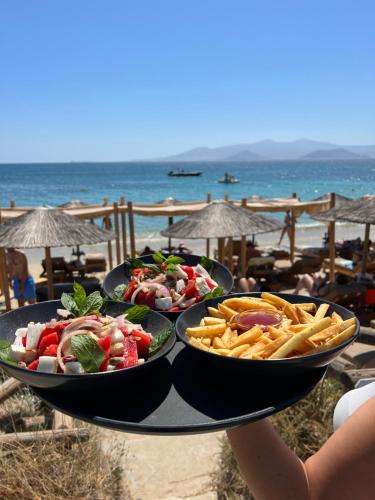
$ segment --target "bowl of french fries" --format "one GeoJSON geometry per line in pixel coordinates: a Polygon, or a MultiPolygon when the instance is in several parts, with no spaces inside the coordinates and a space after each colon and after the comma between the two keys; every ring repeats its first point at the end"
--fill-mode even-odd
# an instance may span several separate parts
{"type": "Polygon", "coordinates": [[[359,321],[352,312],[341,306],[318,298],[287,294],[274,294],[264,292],[227,295],[199,303],[181,314],[176,323],[176,331],[179,338],[205,361],[219,362],[224,366],[241,366],[246,370],[251,369],[266,375],[289,374],[326,366],[355,340],[359,333],[359,321]]]}

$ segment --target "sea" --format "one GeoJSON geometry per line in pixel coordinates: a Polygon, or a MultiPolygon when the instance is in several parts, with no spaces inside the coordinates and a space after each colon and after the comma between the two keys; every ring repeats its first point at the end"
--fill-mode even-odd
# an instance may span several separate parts
{"type": "MultiPolygon", "coordinates": [[[[227,194],[230,199],[240,199],[244,197],[257,196],[262,198],[289,197],[295,191],[301,201],[311,200],[332,191],[351,198],[356,198],[368,194],[375,194],[375,159],[366,160],[336,161],[272,161],[228,163],[224,162],[164,163],[127,162],[105,163],[80,162],[60,163],[0,164],[0,206],[9,206],[10,200],[14,200],[17,206],[56,206],[71,200],[101,204],[106,196],[111,202],[116,201],[123,195],[127,201],[147,203],[156,203],[171,196],[179,201],[205,200],[208,192],[212,193],[212,199],[221,199],[227,194]],[[168,172],[175,169],[198,170],[203,173],[198,177],[168,177],[168,172]],[[239,179],[239,183],[230,185],[217,182],[227,172],[239,179]]],[[[166,226],[166,217],[136,217],[136,232],[150,239],[158,237],[160,230],[166,226]]],[[[300,226],[314,228],[318,223],[307,216],[302,216],[298,221],[300,226]]],[[[284,214],[272,214],[273,217],[282,218],[284,214]]]]}

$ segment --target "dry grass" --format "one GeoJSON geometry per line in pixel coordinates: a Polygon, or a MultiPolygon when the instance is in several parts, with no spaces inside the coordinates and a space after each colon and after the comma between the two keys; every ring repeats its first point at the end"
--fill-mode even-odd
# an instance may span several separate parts
{"type": "MultiPolygon", "coordinates": [[[[325,378],[308,397],[295,405],[274,416],[270,419],[286,443],[303,461],[316,452],[332,433],[332,417],[335,405],[340,397],[344,392],[343,386],[331,378],[325,378]]],[[[231,500],[240,499],[247,500],[253,498],[242,479],[237,464],[227,440],[224,438],[218,468],[214,475],[213,480],[215,488],[218,493],[218,500],[231,500]]]]}
{"type": "Polygon", "coordinates": [[[116,449],[109,455],[104,455],[101,449],[97,433],[93,431],[88,441],[80,442],[70,446],[52,440],[43,444],[35,444],[31,446],[7,445],[0,448],[0,497],[7,499],[40,500],[79,499],[101,500],[112,499],[125,499],[130,497],[123,488],[121,478],[121,470],[119,466],[122,450],[116,449]]]}

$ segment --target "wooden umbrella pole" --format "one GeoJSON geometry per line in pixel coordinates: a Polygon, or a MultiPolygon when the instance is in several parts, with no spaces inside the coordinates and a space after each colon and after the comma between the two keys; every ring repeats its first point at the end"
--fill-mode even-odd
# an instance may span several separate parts
{"type": "MultiPolygon", "coordinates": [[[[247,261],[246,257],[247,253],[246,242],[246,235],[242,235],[241,238],[240,257],[240,261],[241,277],[246,277],[247,267],[247,261]]],[[[241,206],[245,207],[247,206],[247,202],[246,198],[242,198],[241,202],[241,206]]]]}
{"type": "Polygon", "coordinates": [[[233,269],[233,238],[228,238],[228,242],[227,246],[228,250],[227,254],[228,260],[228,268],[232,273],[233,269]]]}
{"type": "Polygon", "coordinates": [[[54,299],[53,276],[51,254],[51,252],[50,247],[45,247],[46,270],[47,274],[48,297],[49,301],[54,299]]]}
{"type": "MultiPolygon", "coordinates": [[[[206,255],[209,259],[210,255],[210,239],[207,239],[206,242],[206,255]]],[[[211,192],[207,193],[207,203],[210,203],[211,201],[211,192]]]]}
{"type": "Polygon", "coordinates": [[[225,262],[224,261],[224,252],[225,242],[225,238],[218,238],[218,261],[221,263],[225,262]]]}
{"type": "Polygon", "coordinates": [[[123,255],[123,259],[124,261],[127,257],[127,244],[126,223],[126,213],[124,208],[125,204],[125,198],[121,196],[120,200],[120,204],[122,208],[120,212],[121,226],[122,237],[123,255]]]}
{"type": "Polygon", "coordinates": [[[115,236],[116,252],[116,256],[117,264],[118,266],[121,262],[121,249],[120,245],[119,226],[119,216],[118,203],[114,201],[113,205],[114,217],[114,230],[115,236]]]}
{"type": "Polygon", "coordinates": [[[128,210],[129,234],[130,232],[130,249],[131,257],[134,258],[136,254],[135,241],[134,217],[133,210],[133,206],[132,202],[128,202],[127,204],[128,210]]]}
{"type": "MultiPolygon", "coordinates": [[[[112,270],[113,268],[113,261],[112,246],[112,242],[110,239],[107,244],[108,250],[108,256],[109,270],[112,270]]],[[[110,230],[110,224],[109,219],[107,216],[104,220],[105,224],[105,228],[108,230],[110,230]]]]}
{"type": "Polygon", "coordinates": [[[295,257],[295,231],[296,219],[293,210],[291,212],[291,225],[290,244],[290,259],[293,264],[295,257]]]}
{"type": "Polygon", "coordinates": [[[367,269],[367,265],[369,248],[370,227],[370,224],[366,224],[365,229],[365,234],[363,252],[362,269],[362,273],[366,273],[367,269]]]}
{"type": "Polygon", "coordinates": [[[5,249],[4,248],[0,248],[0,274],[1,272],[3,290],[5,301],[6,309],[7,311],[11,310],[11,305],[9,289],[8,274],[7,266],[6,261],[5,249]]]}
{"type": "MultiPolygon", "coordinates": [[[[168,218],[168,226],[174,225],[173,224],[173,218],[174,217],[170,216],[168,218]]],[[[168,250],[171,251],[171,240],[172,240],[169,236],[168,241],[168,250]]]]}
{"type": "MultiPolygon", "coordinates": [[[[329,237],[329,281],[334,284],[335,278],[335,260],[336,256],[335,239],[335,220],[329,223],[328,231],[329,237]]],[[[335,207],[336,201],[336,197],[335,193],[330,193],[330,209],[335,207]]]]}

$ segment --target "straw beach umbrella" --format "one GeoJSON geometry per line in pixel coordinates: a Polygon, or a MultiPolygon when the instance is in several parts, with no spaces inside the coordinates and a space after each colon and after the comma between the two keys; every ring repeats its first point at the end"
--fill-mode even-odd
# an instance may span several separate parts
{"type": "Polygon", "coordinates": [[[321,213],[313,217],[314,219],[326,222],[341,221],[361,224],[365,224],[364,250],[362,264],[362,273],[366,272],[369,246],[370,226],[375,224],[375,196],[367,196],[369,197],[359,199],[343,207],[336,207],[321,213]]]}
{"type": "Polygon", "coordinates": [[[53,298],[53,285],[51,255],[50,251],[51,247],[72,246],[86,244],[94,244],[112,240],[114,236],[111,232],[103,230],[98,227],[94,224],[85,222],[75,217],[56,209],[38,208],[6,222],[0,225],[0,248],[45,248],[45,253],[48,284],[48,295],[50,299],[53,298]]]}
{"type": "MultiPolygon", "coordinates": [[[[257,214],[243,207],[239,207],[227,201],[217,200],[212,202],[202,209],[161,231],[161,235],[172,238],[203,239],[218,238],[219,257],[219,261],[223,262],[224,244],[225,238],[242,237],[249,235],[276,231],[282,229],[283,225],[272,219],[257,214]]],[[[243,252],[241,252],[241,262],[244,258],[243,252]]],[[[242,261],[242,268],[245,266],[242,261]]]]}

